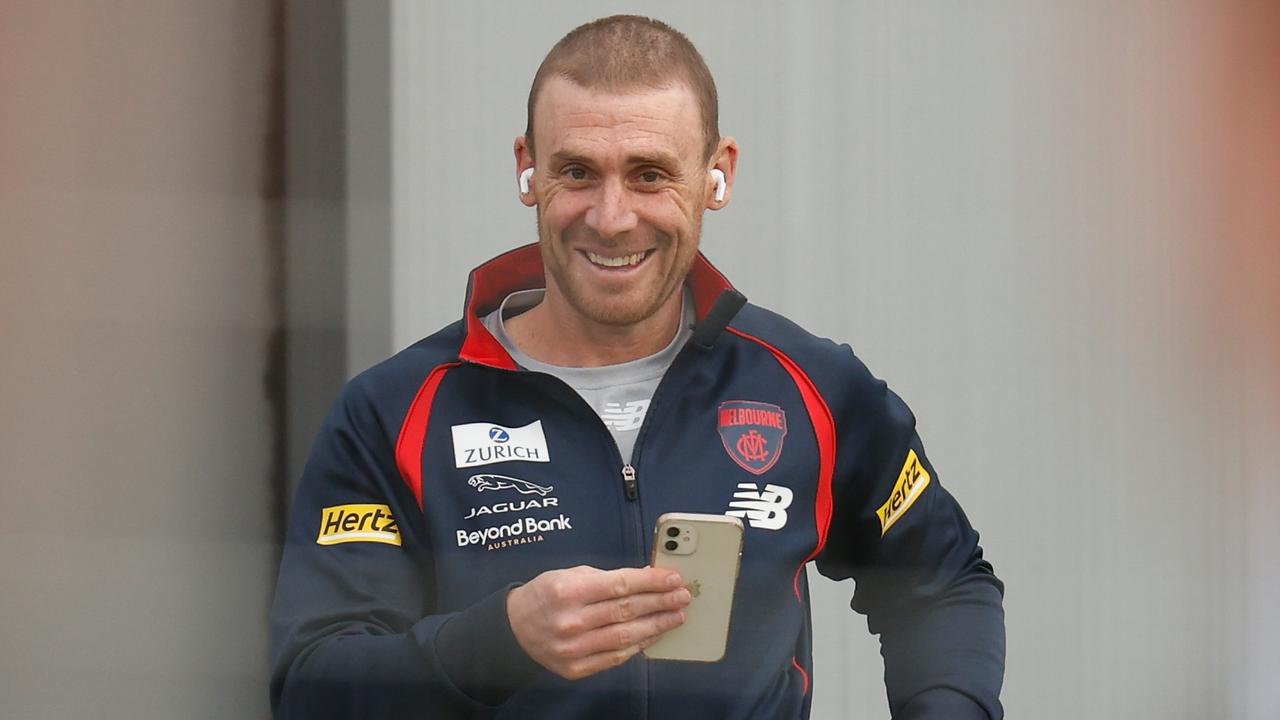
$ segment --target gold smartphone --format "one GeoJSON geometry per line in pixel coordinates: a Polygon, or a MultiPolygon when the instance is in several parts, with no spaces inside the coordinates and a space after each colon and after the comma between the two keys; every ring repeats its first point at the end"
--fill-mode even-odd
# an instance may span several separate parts
{"type": "Polygon", "coordinates": [[[713,662],[720,660],[725,654],[735,589],[739,572],[743,538],[743,524],[739,518],[721,515],[688,513],[666,513],[658,518],[655,534],[652,565],[679,571],[693,597],[685,609],[686,623],[664,634],[656,643],[643,650],[646,656],[655,659],[713,662]]]}

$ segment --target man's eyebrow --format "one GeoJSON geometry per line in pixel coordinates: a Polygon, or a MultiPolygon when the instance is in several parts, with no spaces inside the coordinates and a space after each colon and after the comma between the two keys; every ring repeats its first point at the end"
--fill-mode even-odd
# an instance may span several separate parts
{"type": "Polygon", "coordinates": [[[557,165],[569,162],[574,162],[591,165],[592,164],[589,158],[582,154],[565,149],[554,152],[550,159],[551,163],[557,165]]]}
{"type": "Polygon", "coordinates": [[[654,152],[650,153],[640,153],[629,155],[627,159],[627,163],[632,166],[643,165],[655,165],[663,167],[678,168],[681,164],[678,158],[674,155],[662,152],[654,152]]]}
{"type": "MultiPolygon", "coordinates": [[[[629,166],[655,165],[661,167],[676,168],[680,166],[679,160],[675,155],[663,152],[641,152],[628,155],[625,162],[629,166]]],[[[587,165],[596,165],[587,155],[568,149],[561,149],[551,155],[550,162],[554,165],[572,162],[581,163],[587,165]]]]}

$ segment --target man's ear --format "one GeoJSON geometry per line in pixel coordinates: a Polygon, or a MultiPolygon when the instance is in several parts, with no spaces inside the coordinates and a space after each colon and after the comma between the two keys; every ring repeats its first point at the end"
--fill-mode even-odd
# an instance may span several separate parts
{"type": "Polygon", "coordinates": [[[537,205],[536,185],[531,176],[536,173],[530,172],[534,167],[532,151],[524,135],[519,135],[514,142],[514,151],[516,163],[517,190],[520,191],[519,198],[522,203],[529,207],[533,207],[537,205]],[[528,192],[523,191],[527,184],[528,192]]]}
{"type": "Polygon", "coordinates": [[[728,205],[732,197],[739,151],[735,138],[725,136],[721,139],[712,157],[712,162],[708,169],[706,199],[706,208],[713,210],[719,210],[728,205]],[[717,170],[723,175],[724,191],[721,198],[717,200],[717,178],[713,177],[711,170],[717,170]]]}

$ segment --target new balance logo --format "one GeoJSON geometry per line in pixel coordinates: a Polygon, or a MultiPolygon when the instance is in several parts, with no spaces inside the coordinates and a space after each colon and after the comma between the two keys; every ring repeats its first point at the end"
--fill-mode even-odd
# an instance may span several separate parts
{"type": "Polygon", "coordinates": [[[761,491],[754,483],[740,483],[729,505],[730,509],[724,514],[746,519],[752,527],[771,530],[778,530],[785,526],[787,519],[786,511],[793,499],[793,494],[790,489],[783,486],[768,484],[761,491]]]}
{"type": "Polygon", "coordinates": [[[640,428],[650,403],[649,399],[628,402],[624,404],[614,402],[606,403],[600,415],[602,422],[611,429],[615,431],[628,431],[640,428]]]}

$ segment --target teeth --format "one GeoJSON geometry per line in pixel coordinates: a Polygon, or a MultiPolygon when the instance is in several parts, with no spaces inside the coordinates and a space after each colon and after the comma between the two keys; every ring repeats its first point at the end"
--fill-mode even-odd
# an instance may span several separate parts
{"type": "Polygon", "coordinates": [[[647,251],[626,256],[614,257],[608,257],[589,252],[587,254],[590,261],[594,264],[606,267],[622,267],[635,265],[645,258],[647,251]]]}

